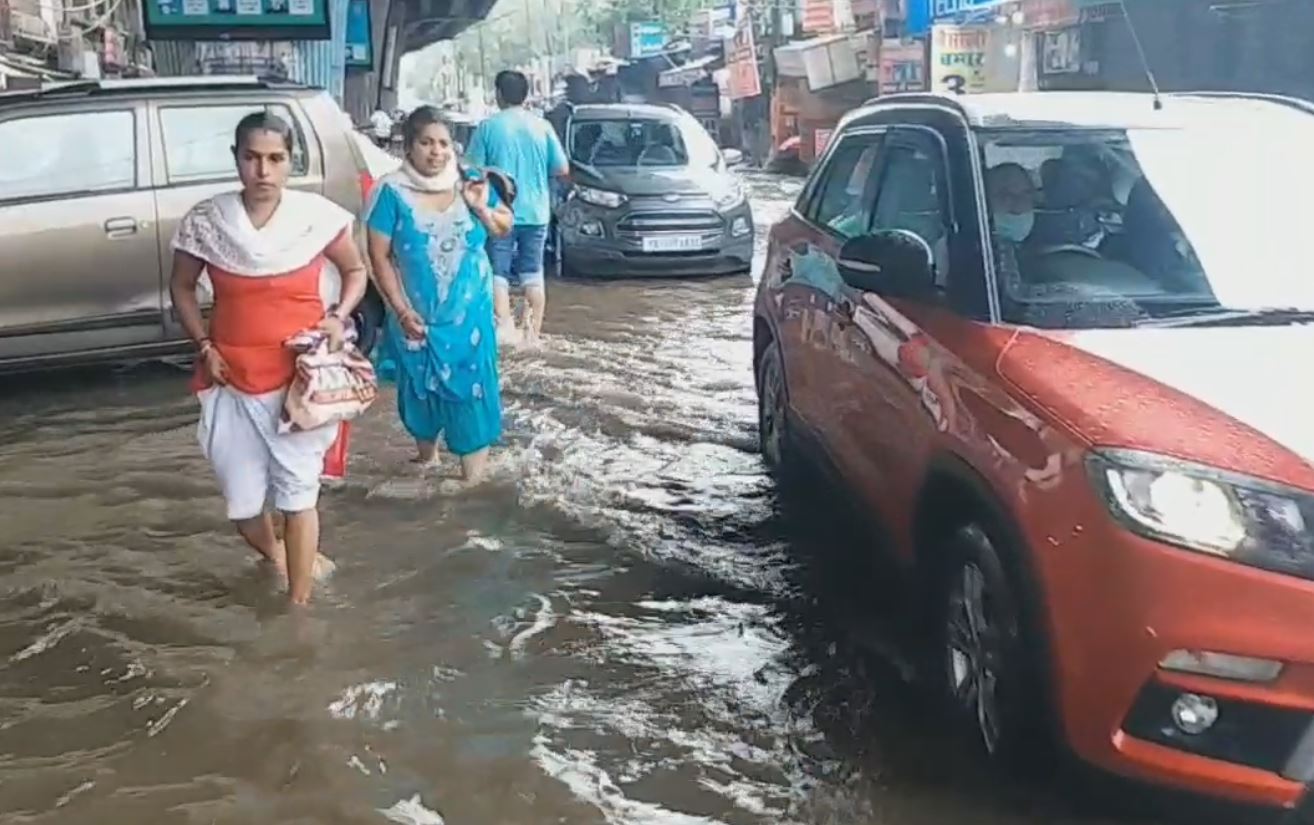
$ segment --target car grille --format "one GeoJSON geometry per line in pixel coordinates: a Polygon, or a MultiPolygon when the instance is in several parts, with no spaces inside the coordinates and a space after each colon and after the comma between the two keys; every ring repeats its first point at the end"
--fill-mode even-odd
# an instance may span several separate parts
{"type": "Polygon", "coordinates": [[[620,219],[616,225],[619,232],[627,234],[642,234],[656,232],[678,232],[695,233],[718,232],[722,231],[722,218],[716,213],[709,210],[666,210],[668,211],[640,212],[632,213],[620,219]]]}

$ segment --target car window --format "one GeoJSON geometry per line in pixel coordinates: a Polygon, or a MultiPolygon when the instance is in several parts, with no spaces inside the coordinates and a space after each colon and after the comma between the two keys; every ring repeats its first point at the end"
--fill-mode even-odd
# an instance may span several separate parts
{"type": "Polygon", "coordinates": [[[884,167],[871,228],[881,230],[906,230],[918,235],[928,244],[934,255],[938,284],[943,286],[947,279],[949,231],[944,212],[943,171],[944,167],[939,144],[930,138],[920,135],[903,135],[886,146],[884,167]]]}
{"type": "Polygon", "coordinates": [[[161,108],[160,116],[169,184],[180,184],[237,177],[232,151],[234,131],[241,118],[253,112],[266,111],[281,117],[294,127],[294,145],[292,154],[293,176],[307,174],[308,165],[305,141],[290,110],[283,105],[247,105],[243,106],[173,106],[161,108]]]}
{"type": "Polygon", "coordinates": [[[72,114],[23,117],[0,122],[0,195],[1,201],[123,190],[136,186],[135,115],[130,111],[101,111],[72,114]]]}
{"type": "Polygon", "coordinates": [[[683,166],[689,164],[689,153],[678,125],[671,121],[649,118],[592,119],[571,123],[569,149],[572,160],[586,165],[614,167],[623,166],[683,166]]]}
{"type": "Polygon", "coordinates": [[[856,135],[844,139],[835,149],[825,169],[808,217],[815,223],[826,228],[847,239],[864,233],[869,229],[872,201],[871,194],[881,142],[880,135],[856,135]]]}
{"type": "Polygon", "coordinates": [[[1067,129],[982,131],[985,180],[1001,310],[1005,321],[1043,327],[1074,329],[1186,322],[1194,316],[1273,309],[1314,311],[1314,280],[1294,276],[1306,269],[1302,252],[1307,211],[1300,200],[1314,183],[1314,164],[1302,148],[1314,134],[1314,119],[1293,109],[1256,106],[1249,119],[1233,120],[1209,107],[1187,112],[1173,128],[1109,130],[1067,129]]]}

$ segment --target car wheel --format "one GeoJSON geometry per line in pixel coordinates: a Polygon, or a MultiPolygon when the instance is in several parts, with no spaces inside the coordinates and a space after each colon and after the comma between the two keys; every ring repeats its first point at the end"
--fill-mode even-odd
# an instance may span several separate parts
{"type": "Polygon", "coordinates": [[[1024,754],[1023,741],[1038,741],[1032,735],[1041,705],[1034,700],[1035,680],[1023,641],[1022,620],[1015,591],[992,541],[979,525],[968,525],[951,534],[942,550],[945,563],[939,598],[941,676],[948,700],[963,733],[976,742],[989,758],[1000,763],[1014,763],[1024,754]]]}
{"type": "Polygon", "coordinates": [[[381,298],[371,290],[359,304],[352,314],[352,319],[357,331],[357,347],[364,354],[368,356],[376,345],[381,334],[385,315],[385,311],[381,298]]]}
{"type": "Polygon", "coordinates": [[[766,347],[759,362],[757,373],[759,440],[760,450],[768,469],[777,476],[784,476],[791,467],[791,455],[793,446],[790,438],[788,412],[788,394],[779,347],[773,342],[766,347]]]}
{"type": "Polygon", "coordinates": [[[554,229],[553,238],[554,252],[550,270],[558,278],[570,279],[574,277],[574,273],[568,263],[563,235],[559,229],[554,229]]]}

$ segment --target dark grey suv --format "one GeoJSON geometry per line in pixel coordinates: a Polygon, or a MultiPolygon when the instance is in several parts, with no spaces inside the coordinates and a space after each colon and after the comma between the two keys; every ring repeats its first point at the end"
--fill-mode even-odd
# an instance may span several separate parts
{"type": "Polygon", "coordinates": [[[701,124],[681,108],[660,105],[608,104],[579,106],[568,124],[566,145],[572,164],[573,190],[557,214],[557,248],[562,250],[561,267],[564,276],[725,275],[749,270],[753,251],[753,219],[744,188],[731,166],[743,157],[734,150],[720,150],[701,124]]]}

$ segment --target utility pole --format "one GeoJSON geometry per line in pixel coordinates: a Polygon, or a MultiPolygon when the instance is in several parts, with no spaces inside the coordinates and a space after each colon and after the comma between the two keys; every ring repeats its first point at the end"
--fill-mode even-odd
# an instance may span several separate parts
{"type": "Polygon", "coordinates": [[[484,30],[484,22],[476,24],[478,40],[479,60],[480,94],[484,96],[485,100],[481,100],[481,105],[486,102],[486,91],[488,87],[487,78],[488,71],[485,45],[484,30]]]}

